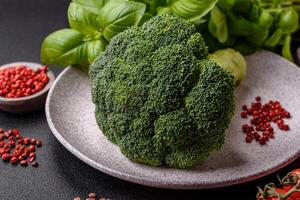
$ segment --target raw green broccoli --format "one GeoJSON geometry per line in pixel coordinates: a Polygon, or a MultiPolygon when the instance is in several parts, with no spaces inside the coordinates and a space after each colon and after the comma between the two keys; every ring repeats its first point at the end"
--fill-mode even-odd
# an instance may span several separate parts
{"type": "Polygon", "coordinates": [[[224,142],[225,132],[233,115],[234,109],[234,76],[214,62],[208,59],[208,50],[202,37],[191,24],[169,15],[161,15],[153,18],[140,27],[133,27],[117,35],[111,42],[104,53],[90,67],[90,74],[93,101],[96,106],[96,116],[97,122],[104,135],[113,142],[118,145],[125,156],[134,161],[154,166],[165,165],[177,168],[188,168],[207,158],[211,151],[220,149],[224,142]]]}

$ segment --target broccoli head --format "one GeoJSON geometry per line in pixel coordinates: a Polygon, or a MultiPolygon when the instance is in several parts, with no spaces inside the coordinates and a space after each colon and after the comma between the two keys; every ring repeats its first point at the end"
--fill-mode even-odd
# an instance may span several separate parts
{"type": "Polygon", "coordinates": [[[191,24],[169,15],[161,15],[153,18],[140,27],[133,27],[121,33],[114,37],[104,53],[91,65],[89,74],[91,81],[93,103],[96,107],[96,119],[99,126],[105,136],[119,146],[125,156],[134,161],[154,166],[163,165],[178,168],[188,168],[207,158],[211,151],[220,149],[224,142],[225,131],[229,124],[234,112],[234,76],[214,62],[208,59],[208,50],[202,37],[191,24]]]}

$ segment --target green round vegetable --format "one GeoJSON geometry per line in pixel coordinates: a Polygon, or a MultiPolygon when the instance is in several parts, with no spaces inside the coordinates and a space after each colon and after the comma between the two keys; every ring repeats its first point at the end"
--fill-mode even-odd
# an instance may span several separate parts
{"type": "Polygon", "coordinates": [[[213,36],[217,38],[220,43],[225,43],[228,38],[228,29],[227,25],[226,16],[216,5],[215,8],[211,11],[210,16],[209,22],[208,29],[213,36]]]}
{"type": "Polygon", "coordinates": [[[90,74],[93,101],[96,107],[96,120],[104,135],[119,146],[122,153],[131,160],[153,166],[164,165],[177,168],[189,168],[207,158],[210,152],[220,149],[224,142],[226,130],[234,113],[234,76],[214,62],[208,59],[208,51],[203,39],[194,26],[173,16],[167,15],[162,15],[153,18],[140,27],[131,28],[113,38],[105,51],[90,67],[90,74]]]}
{"type": "Polygon", "coordinates": [[[228,70],[232,73],[234,74],[236,86],[237,85],[244,79],[245,75],[246,77],[247,65],[246,61],[244,58],[240,53],[232,49],[224,49],[216,51],[212,54],[209,55],[210,59],[211,59],[219,64],[219,65],[228,70]]]}

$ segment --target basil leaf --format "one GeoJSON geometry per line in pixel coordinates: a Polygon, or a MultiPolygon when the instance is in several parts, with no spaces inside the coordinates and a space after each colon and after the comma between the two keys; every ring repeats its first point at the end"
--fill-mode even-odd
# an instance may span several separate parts
{"type": "Polygon", "coordinates": [[[157,14],[159,15],[168,14],[172,14],[172,11],[170,7],[158,7],[157,10],[157,14]]]}
{"type": "Polygon", "coordinates": [[[84,8],[77,4],[73,3],[71,3],[68,10],[68,18],[71,29],[72,28],[86,35],[96,35],[94,36],[99,35],[98,29],[99,26],[97,20],[97,15],[92,12],[89,11],[84,9],[84,8]]]}
{"type": "Polygon", "coordinates": [[[250,21],[240,16],[236,16],[232,14],[230,14],[228,20],[229,33],[233,34],[231,35],[242,36],[247,37],[255,33],[260,31],[262,29],[259,24],[250,21]]]}
{"type": "Polygon", "coordinates": [[[108,41],[110,41],[112,37],[132,26],[137,26],[142,18],[144,14],[146,9],[146,5],[142,3],[137,2],[133,2],[118,0],[111,0],[101,9],[101,13],[99,14],[98,21],[103,30],[102,32],[102,36],[108,41]]]}
{"type": "Polygon", "coordinates": [[[239,52],[243,54],[243,55],[247,55],[252,53],[256,51],[257,49],[257,47],[253,44],[247,41],[241,40],[242,41],[238,41],[233,47],[233,49],[234,49],[239,52]]]}
{"type": "Polygon", "coordinates": [[[250,11],[248,12],[246,17],[251,21],[254,21],[255,22],[259,20],[261,9],[261,7],[257,5],[253,4],[252,5],[250,11]]]}
{"type": "Polygon", "coordinates": [[[151,2],[150,0],[149,9],[153,16],[154,15],[155,15],[157,11],[157,7],[161,5],[161,3],[164,3],[160,0],[152,0],[151,2]]]}
{"type": "Polygon", "coordinates": [[[291,51],[291,46],[290,48],[291,40],[291,35],[287,35],[285,38],[284,43],[282,50],[282,53],[283,57],[291,61],[292,62],[294,61],[293,58],[291,51]]]}
{"type": "Polygon", "coordinates": [[[234,5],[233,10],[236,13],[243,14],[241,15],[246,14],[250,11],[250,10],[253,3],[252,0],[237,0],[234,5]]]}
{"type": "Polygon", "coordinates": [[[74,0],[71,2],[73,2],[81,6],[85,9],[96,14],[99,14],[100,9],[110,0],[74,0]]]}
{"type": "Polygon", "coordinates": [[[259,25],[267,29],[268,29],[272,26],[274,18],[273,17],[268,11],[264,10],[263,10],[260,15],[259,20],[259,25]]]}
{"type": "Polygon", "coordinates": [[[179,0],[166,0],[166,4],[168,5],[172,5],[171,4],[176,2],[177,1],[179,0]]]}
{"type": "Polygon", "coordinates": [[[201,34],[203,37],[206,43],[209,48],[209,52],[211,53],[216,51],[220,49],[228,48],[229,47],[233,47],[236,43],[238,38],[234,36],[230,35],[229,35],[227,40],[223,43],[221,43],[206,30],[201,30],[201,34]]]}
{"type": "MultiPolygon", "coordinates": [[[[75,30],[71,29],[63,29],[53,33],[47,37],[44,41],[42,45],[41,54],[41,59],[43,63],[59,65],[64,66],[75,65],[79,65],[87,67],[90,64],[88,60],[88,48],[91,42],[83,42],[85,36],[81,33],[75,30]]],[[[91,55],[94,53],[90,53],[91,55]]]]}
{"type": "Polygon", "coordinates": [[[282,12],[279,19],[279,27],[285,34],[289,34],[295,32],[299,27],[299,18],[297,13],[294,8],[289,8],[289,9],[282,12]]]}
{"type": "Polygon", "coordinates": [[[209,21],[209,25],[208,27],[210,32],[213,36],[217,38],[220,43],[224,43],[228,38],[228,33],[226,17],[224,13],[216,6],[215,7],[211,12],[211,16],[209,21]]]}
{"type": "Polygon", "coordinates": [[[273,22],[273,17],[268,11],[264,10],[262,10],[258,19],[258,24],[261,28],[261,30],[259,30],[251,35],[247,37],[247,40],[258,46],[261,46],[265,41],[268,37],[270,32],[269,28],[272,26],[273,22]]]}
{"type": "Polygon", "coordinates": [[[247,40],[258,46],[262,45],[267,38],[268,38],[269,34],[269,29],[265,29],[261,30],[255,33],[248,37],[247,36],[247,40]]]}
{"type": "Polygon", "coordinates": [[[212,10],[215,6],[215,4],[219,1],[217,0],[178,0],[173,3],[169,6],[172,11],[173,14],[178,17],[191,22],[195,24],[199,24],[205,21],[201,18],[204,16],[212,10]]]}
{"type": "Polygon", "coordinates": [[[89,63],[91,63],[105,50],[106,46],[101,40],[93,40],[95,41],[91,41],[87,43],[88,47],[87,45],[87,49],[88,59],[89,63]]]}
{"type": "Polygon", "coordinates": [[[220,9],[226,12],[228,12],[232,9],[234,5],[236,0],[219,0],[217,4],[220,9]]]}
{"type": "Polygon", "coordinates": [[[139,23],[139,26],[143,24],[147,21],[153,17],[153,15],[149,13],[144,13],[143,17],[142,18],[139,23]]]}
{"type": "Polygon", "coordinates": [[[157,9],[159,6],[163,6],[166,5],[166,0],[132,0],[136,2],[141,2],[145,4],[146,4],[146,12],[152,15],[156,15],[157,13],[157,9]]]}
{"type": "Polygon", "coordinates": [[[269,47],[275,47],[279,43],[283,36],[283,31],[282,33],[281,29],[277,29],[264,43],[264,46],[269,47]]]}

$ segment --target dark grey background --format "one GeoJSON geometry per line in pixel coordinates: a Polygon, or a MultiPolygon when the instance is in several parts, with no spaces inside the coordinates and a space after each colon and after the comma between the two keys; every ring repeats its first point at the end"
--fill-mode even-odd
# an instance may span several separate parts
{"type": "MultiPolygon", "coordinates": [[[[229,187],[211,190],[185,191],[165,190],[146,187],[119,180],[97,171],[87,165],[68,152],[55,138],[52,134],[46,122],[44,111],[21,116],[8,114],[0,112],[0,126],[7,129],[17,127],[27,136],[39,138],[43,141],[44,145],[38,152],[38,160],[40,164],[39,168],[35,169],[31,167],[26,168],[16,167],[12,167],[8,164],[0,163],[0,200],[17,199],[27,200],[36,199],[54,199],[71,200],[78,195],[84,198],[88,192],[95,192],[106,196],[112,199],[130,199],[134,200],[167,199],[239,199],[241,200],[254,199],[257,191],[256,186],[262,186],[265,184],[276,180],[276,173],[282,176],[292,169],[300,167],[300,160],[297,161],[280,171],[258,180],[236,186],[229,187]]],[[[39,62],[40,46],[43,38],[53,31],[67,26],[66,12],[69,2],[68,0],[0,0],[0,65],[3,64],[16,61],[26,61],[39,62]]],[[[53,66],[50,68],[57,74],[63,69],[53,66]]]]}

